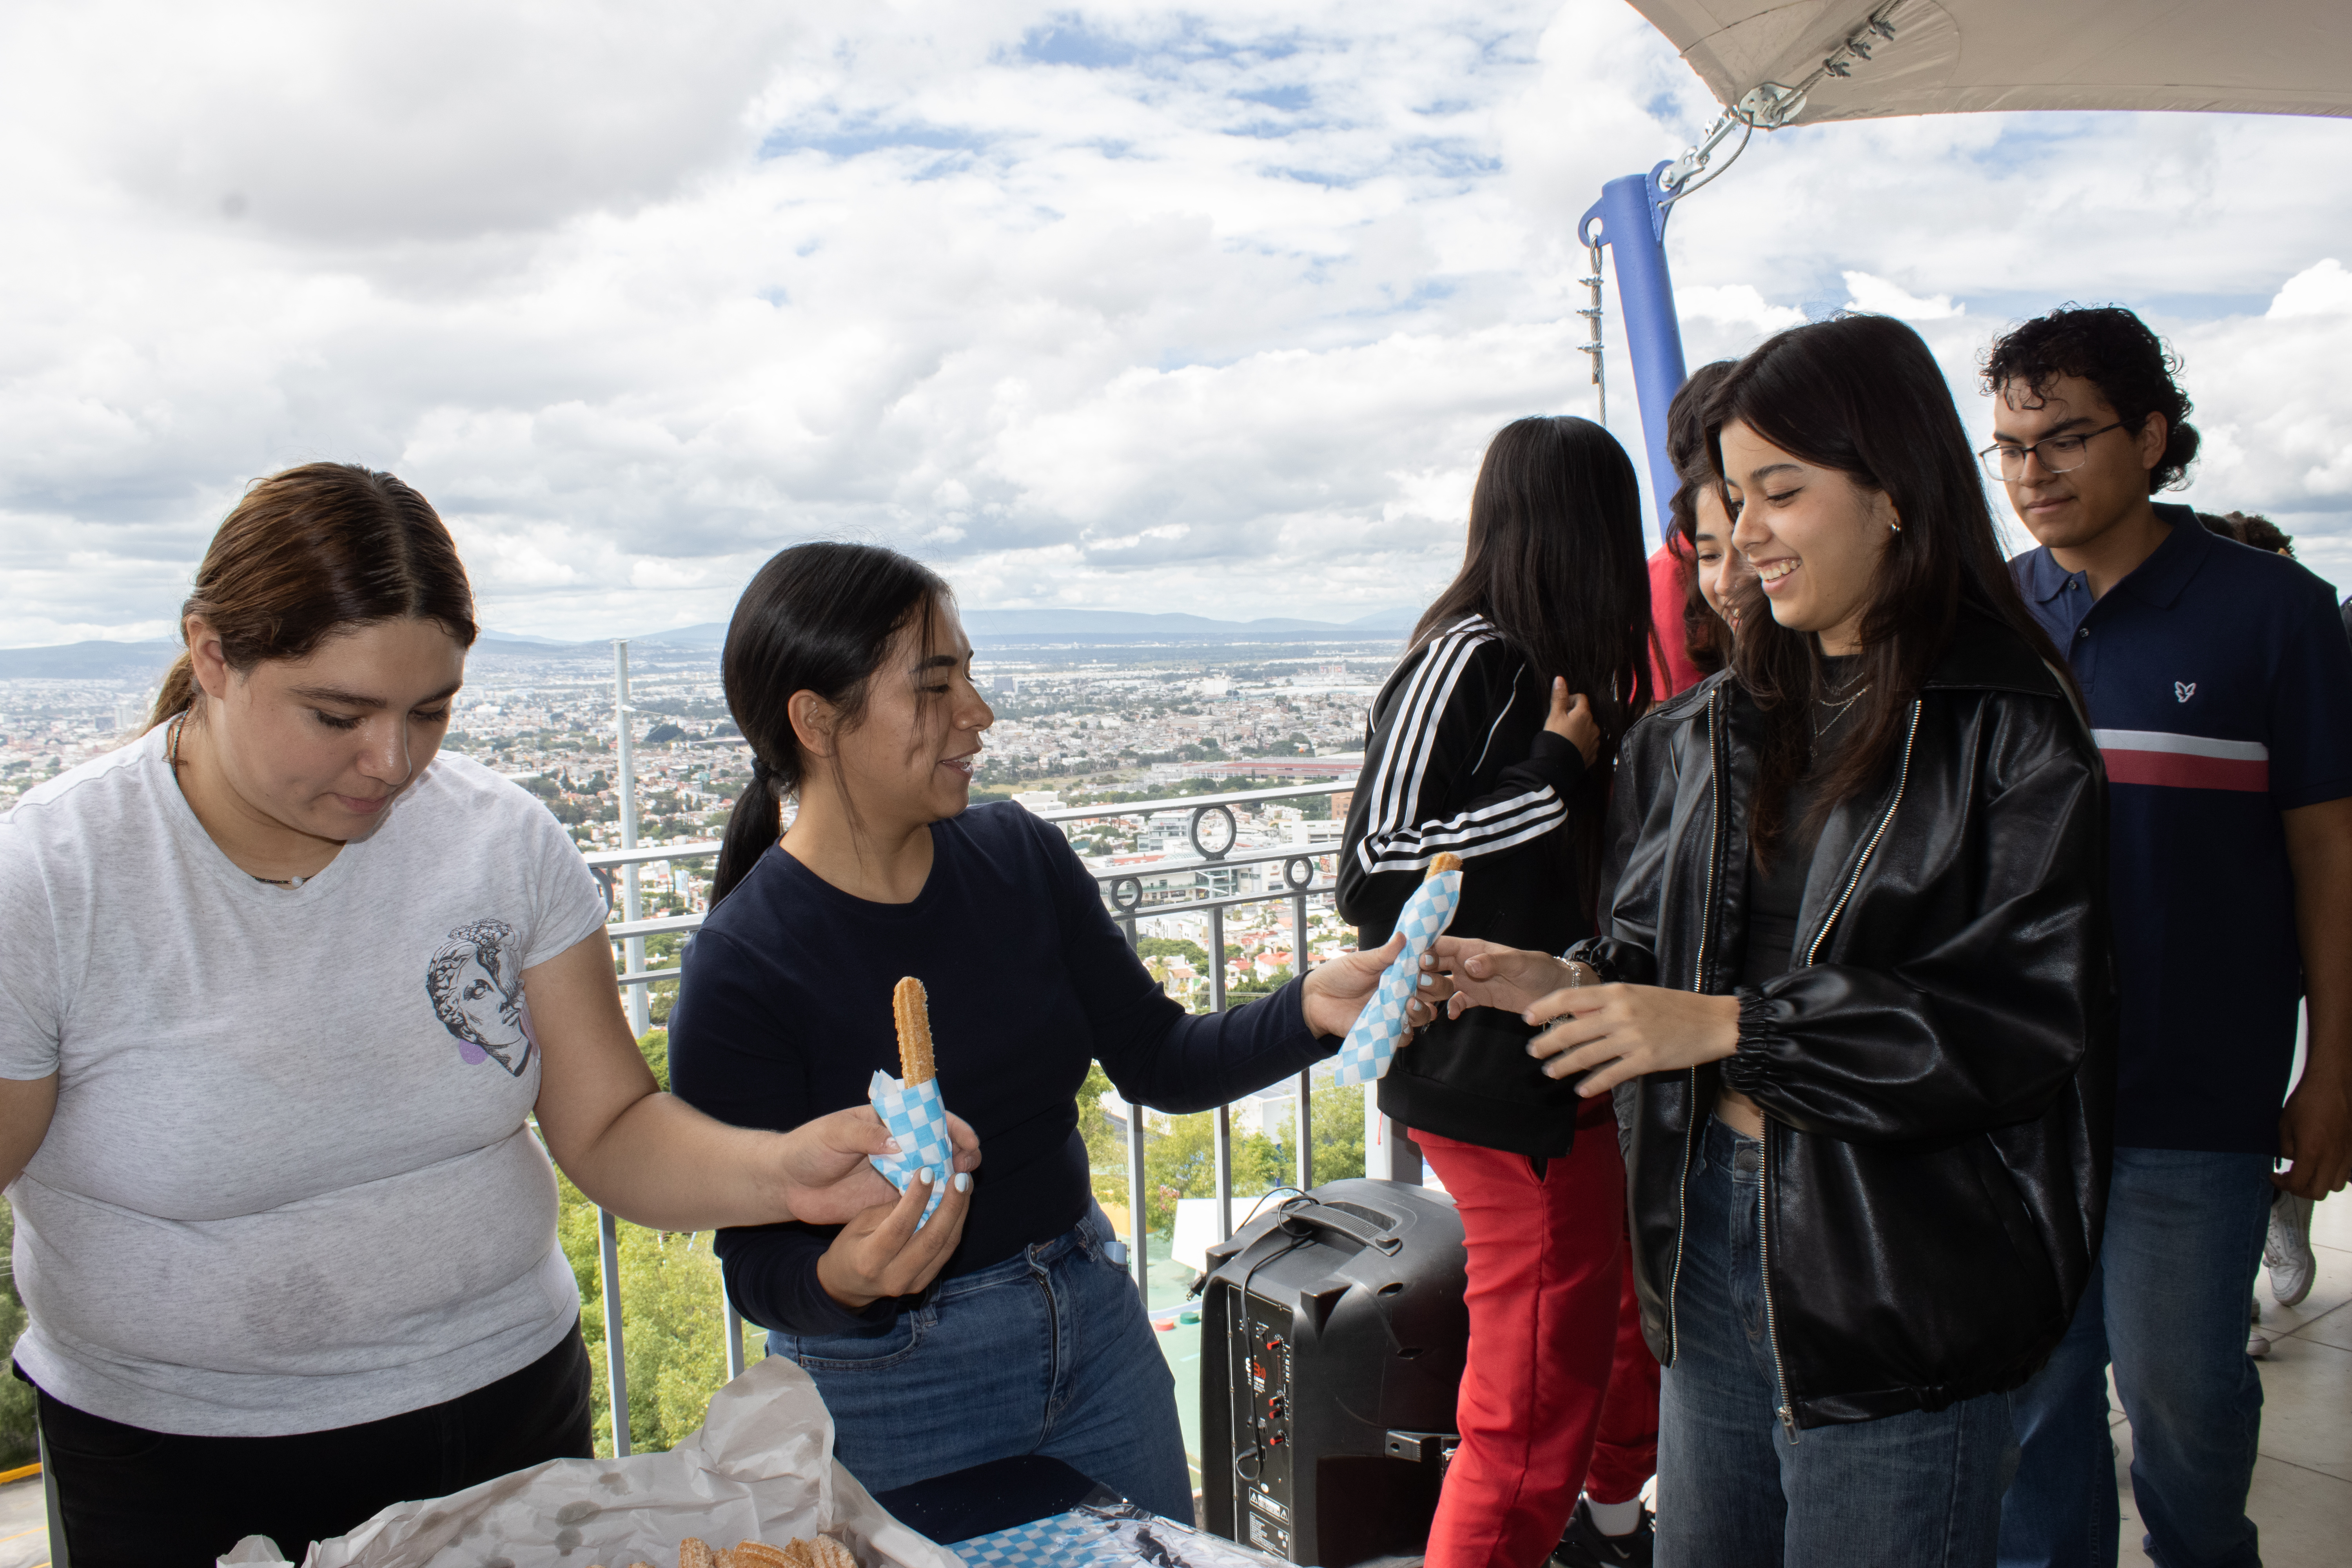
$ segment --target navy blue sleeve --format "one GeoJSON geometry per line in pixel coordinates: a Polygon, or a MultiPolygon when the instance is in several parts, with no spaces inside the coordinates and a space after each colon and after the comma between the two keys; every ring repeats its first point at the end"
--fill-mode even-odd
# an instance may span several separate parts
{"type": "Polygon", "coordinates": [[[1105,908],[1094,877],[1057,832],[1037,824],[1065,948],[1066,971],[1094,1034],[1094,1054],[1120,1094],[1129,1102],[1176,1114],[1209,1110],[1295,1074],[1336,1050],[1339,1039],[1316,1036],[1304,1018],[1300,977],[1259,1000],[1218,1014],[1191,1015],[1160,988],[1105,908]]]}
{"type": "Polygon", "coordinates": [[[2287,616],[2272,687],[2273,700],[2267,741],[2270,755],[2270,794],[2282,812],[2352,795],[2352,643],[2347,643],[2331,592],[2306,571],[2297,570],[2294,600],[2287,616]]]}
{"type": "MultiPolygon", "coordinates": [[[[696,936],[684,961],[680,990],[668,1024],[672,1089],[685,1101],[729,1125],[787,1131],[837,1107],[811,1105],[794,1047],[781,1037],[775,1012],[759,983],[760,967],[723,931],[706,929],[696,936]]],[[[862,1313],[850,1311],[824,1293],[815,1266],[840,1228],[793,1223],[718,1231],[714,1244],[730,1297],[744,1318],[765,1328],[803,1334],[837,1333],[890,1318],[897,1301],[877,1302],[862,1313]]]]}
{"type": "Polygon", "coordinates": [[[728,1297],[746,1320],[763,1328],[803,1335],[836,1334],[891,1321],[902,1304],[896,1297],[879,1300],[862,1311],[853,1311],[831,1299],[820,1283],[816,1266],[839,1227],[819,1227],[793,1223],[718,1231],[715,1240],[728,1297]]]}

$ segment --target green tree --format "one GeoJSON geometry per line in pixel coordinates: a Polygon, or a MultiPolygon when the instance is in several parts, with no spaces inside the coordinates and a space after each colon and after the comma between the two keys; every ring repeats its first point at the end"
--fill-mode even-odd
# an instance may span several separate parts
{"type": "Polygon", "coordinates": [[[1076,1097],[1080,1130],[1087,1154],[1093,1193],[1097,1202],[1123,1206],[1127,1204],[1127,1150],[1124,1137],[1115,1129],[1100,1103],[1101,1096],[1114,1088],[1098,1062],[1090,1062],[1087,1073],[1076,1097]]]}
{"type": "MultiPolygon", "coordinates": [[[[1168,1130],[1149,1138],[1145,1153],[1145,1215],[1147,1228],[1172,1235],[1176,1200],[1181,1197],[1215,1196],[1214,1112],[1202,1112],[1173,1118],[1168,1130]]],[[[1232,1139],[1233,1190],[1236,1193],[1263,1193],[1289,1180],[1289,1163],[1281,1146],[1260,1132],[1243,1132],[1232,1139]]],[[[1361,1171],[1360,1131],[1359,1134],[1358,1173],[1361,1171]]]]}
{"type": "MultiPolygon", "coordinates": [[[[726,1382],[723,1283],[709,1236],[656,1232],[624,1222],[616,1226],[631,1439],[634,1451],[666,1451],[702,1424],[710,1395],[726,1382]]],[[[559,1231],[583,1299],[582,1326],[593,1366],[595,1451],[604,1457],[613,1454],[604,1311],[598,1262],[597,1209],[566,1179],[562,1179],[559,1231]]],[[[745,1336],[747,1363],[763,1356],[763,1336],[754,1328],[745,1336]]]]}
{"type": "MultiPolygon", "coordinates": [[[[638,1452],[667,1449],[702,1424],[710,1395],[726,1382],[724,1299],[722,1276],[708,1234],[659,1233],[624,1222],[616,1227],[632,1446],[638,1452]]],[[[596,1451],[608,1457],[613,1451],[596,1207],[560,1172],[559,1237],[582,1296],[583,1329],[593,1363],[596,1451]]],[[[640,1038],[640,1050],[665,1089],[668,1083],[667,1032],[656,1028],[640,1038]]],[[[751,1328],[745,1336],[747,1363],[763,1356],[762,1334],[751,1328]]]]}
{"type": "Polygon", "coordinates": [[[1313,1176],[1317,1184],[1365,1174],[1364,1130],[1365,1126],[1364,1090],[1359,1086],[1342,1086],[1327,1081],[1313,1088],[1311,1123],[1314,1142],[1313,1176]]]}

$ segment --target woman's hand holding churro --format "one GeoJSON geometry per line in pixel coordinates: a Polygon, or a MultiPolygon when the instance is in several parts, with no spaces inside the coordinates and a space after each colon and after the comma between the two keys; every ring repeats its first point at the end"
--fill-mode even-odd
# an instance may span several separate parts
{"type": "Polygon", "coordinates": [[[1347,1036],[1365,1005],[1377,989],[1386,967],[1402,952],[1404,940],[1400,934],[1377,950],[1343,953],[1310,970],[1302,986],[1301,1004],[1307,1022],[1318,1036],[1341,1037],[1347,1036]]]}
{"type": "Polygon", "coordinates": [[[817,1262],[818,1280],[831,1299],[852,1310],[860,1310],[880,1298],[909,1295],[928,1286],[957,1245],[969,1207],[971,1178],[966,1174],[947,1178],[927,1168],[889,1203],[868,1209],[848,1222],[817,1262]],[[935,1181],[947,1180],[943,1199],[927,1221],[924,1216],[935,1181]]]}
{"type": "MultiPolygon", "coordinates": [[[[895,1154],[898,1150],[887,1126],[870,1106],[862,1105],[816,1118],[778,1139],[785,1216],[811,1224],[844,1224],[875,1208],[896,1205],[900,1194],[874,1168],[869,1156],[895,1154]]],[[[961,1119],[950,1114],[948,1125],[954,1151],[951,1173],[967,1173],[979,1168],[982,1157],[976,1134],[961,1119]]]]}

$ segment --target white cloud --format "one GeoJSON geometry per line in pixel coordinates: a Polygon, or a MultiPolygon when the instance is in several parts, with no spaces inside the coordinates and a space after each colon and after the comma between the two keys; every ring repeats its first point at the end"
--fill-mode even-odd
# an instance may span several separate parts
{"type": "Polygon", "coordinates": [[[2271,319],[2352,313],[2352,277],[2336,259],[2328,257],[2285,281],[2265,313],[2271,319]]]}
{"type": "Polygon", "coordinates": [[[1769,303],[1759,289],[1749,284],[1687,285],[1675,289],[1676,310],[1685,323],[1696,320],[1767,334],[1801,324],[1807,320],[1802,309],[1769,303]]]}
{"type": "MultiPolygon", "coordinates": [[[[494,626],[579,636],[720,617],[757,562],[789,540],[832,534],[890,542],[935,562],[974,605],[1030,603],[1339,616],[1427,595],[1453,565],[1477,455],[1494,428],[1522,413],[1591,412],[1574,224],[1604,181],[1674,155],[1713,107],[1663,40],[1618,0],[1187,5],[947,3],[664,8],[501,0],[377,8],[226,3],[201,7],[29,2],[0,12],[0,195],[11,215],[0,351],[0,581],[15,644],[167,625],[211,527],[251,476],[322,456],[394,468],[425,489],[456,529],[494,626]]],[[[1693,364],[1850,301],[1915,320],[1979,426],[1973,361],[1999,324],[2070,299],[2135,301],[2181,349],[2210,444],[2192,496],[2241,497],[2294,517],[2320,556],[2352,515],[2352,434],[2338,214],[2351,197],[2352,126],[2182,115],[1975,117],[1808,128],[1759,138],[1735,169],[1675,212],[1668,242],[1693,364]]],[[[1609,322],[1612,427],[1639,444],[1614,292],[1609,322]]]]}
{"type": "Polygon", "coordinates": [[[1855,310],[1887,315],[1913,322],[1947,320],[1965,313],[1965,304],[1955,304],[1949,293],[1939,293],[1928,299],[1912,295],[1895,284],[1864,271],[1845,270],[1842,275],[1849,296],[1846,308],[1855,310]]]}

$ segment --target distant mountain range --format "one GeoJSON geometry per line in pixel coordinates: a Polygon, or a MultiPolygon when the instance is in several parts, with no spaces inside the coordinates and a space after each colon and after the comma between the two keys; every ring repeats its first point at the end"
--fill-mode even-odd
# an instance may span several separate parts
{"type": "MultiPolygon", "coordinates": [[[[1420,611],[1391,607],[1341,623],[1284,616],[1234,622],[1190,615],[1061,609],[964,610],[961,617],[975,644],[991,645],[1049,640],[1097,639],[1118,643],[1191,642],[1234,639],[1257,641],[1288,633],[1326,637],[1401,636],[1411,629],[1420,611]]],[[[180,652],[177,643],[160,641],[89,641],[39,647],[0,649],[0,679],[158,680],[180,652]]],[[[536,658],[609,650],[609,638],[570,643],[538,636],[485,630],[473,647],[476,657],[536,658]]],[[[630,645],[670,650],[717,650],[723,646],[727,625],[712,621],[634,637],[630,645]]]]}

